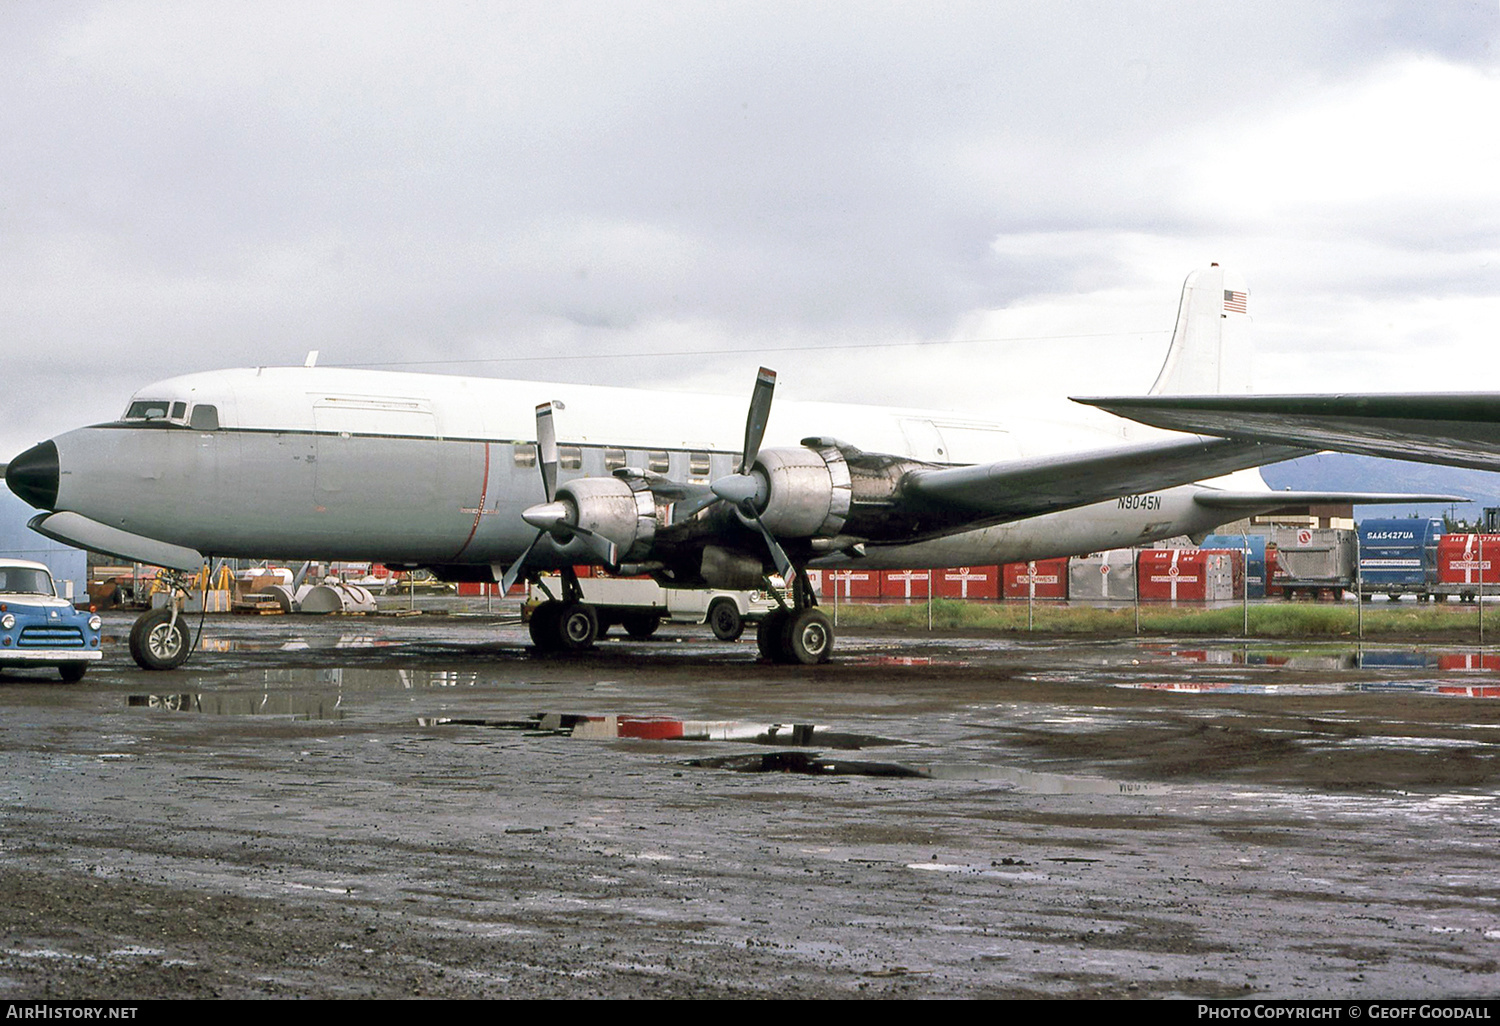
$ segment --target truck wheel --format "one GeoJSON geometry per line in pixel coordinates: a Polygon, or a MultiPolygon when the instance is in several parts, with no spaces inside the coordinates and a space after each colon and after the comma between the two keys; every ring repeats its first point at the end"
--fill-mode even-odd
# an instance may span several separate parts
{"type": "Polygon", "coordinates": [[[563,604],[558,616],[557,635],[562,649],[570,651],[580,651],[588,649],[594,645],[598,632],[598,622],[596,612],[592,606],[583,602],[570,602],[563,604]]]}
{"type": "Polygon", "coordinates": [[[655,634],[661,622],[659,617],[653,614],[631,614],[622,619],[623,627],[630,638],[637,640],[647,640],[655,634]]]}
{"type": "Polygon", "coordinates": [[[744,628],[744,620],[733,601],[727,598],[719,598],[711,604],[708,614],[708,622],[715,637],[719,640],[727,642],[734,642],[742,635],[744,628]]]}
{"type": "Polygon", "coordinates": [[[69,663],[58,667],[60,677],[64,682],[73,683],[77,682],[83,678],[86,672],[87,664],[83,663],[69,663]]]}
{"type": "Polygon", "coordinates": [[[162,608],[144,614],[135,621],[129,636],[129,649],[132,657],[141,668],[149,670],[167,670],[176,668],[186,660],[192,648],[192,633],[183,617],[179,615],[173,624],[171,608],[162,608]]]}

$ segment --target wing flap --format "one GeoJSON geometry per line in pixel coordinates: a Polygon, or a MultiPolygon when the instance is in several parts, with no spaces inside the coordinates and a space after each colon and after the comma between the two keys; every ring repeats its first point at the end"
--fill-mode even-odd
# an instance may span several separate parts
{"type": "Polygon", "coordinates": [[[1104,397],[1077,398],[1078,402],[1102,408],[1114,414],[1154,426],[1211,435],[1488,470],[1500,470],[1500,393],[1388,394],[1104,397]]]}
{"type": "Polygon", "coordinates": [[[971,512],[976,521],[998,522],[1035,516],[1153,490],[1169,488],[1307,454],[1306,448],[1266,445],[1252,441],[1212,439],[1196,437],[974,466],[914,470],[902,480],[902,497],[909,501],[971,512]]]}
{"type": "Polygon", "coordinates": [[[1468,498],[1459,496],[1393,493],[1324,492],[1306,491],[1238,491],[1206,489],[1194,496],[1194,503],[1210,509],[1254,513],[1267,513],[1286,507],[1303,508],[1314,505],[1366,505],[1467,502],[1468,498]]]}

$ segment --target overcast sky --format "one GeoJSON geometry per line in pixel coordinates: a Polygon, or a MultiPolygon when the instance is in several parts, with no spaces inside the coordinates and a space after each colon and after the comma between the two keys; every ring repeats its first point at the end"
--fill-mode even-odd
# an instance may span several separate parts
{"type": "Polygon", "coordinates": [[[315,3],[5,0],[0,18],[0,350],[9,396],[0,415],[0,460],[67,428],[117,415],[141,384],[187,371],[273,363],[377,364],[443,372],[748,392],[759,363],[777,368],[784,395],[997,413],[1035,395],[1141,392],[1155,379],[1187,271],[1217,260],[1249,279],[1260,391],[1500,388],[1500,3],[1484,2],[828,3],[315,3]]]}

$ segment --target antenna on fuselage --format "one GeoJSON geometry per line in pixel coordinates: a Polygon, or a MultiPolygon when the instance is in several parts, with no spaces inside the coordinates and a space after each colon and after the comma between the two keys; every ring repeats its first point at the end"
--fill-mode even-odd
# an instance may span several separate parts
{"type": "Polygon", "coordinates": [[[319,356],[319,350],[310,350],[307,355],[304,365],[304,367],[309,368],[315,367],[319,356]]]}

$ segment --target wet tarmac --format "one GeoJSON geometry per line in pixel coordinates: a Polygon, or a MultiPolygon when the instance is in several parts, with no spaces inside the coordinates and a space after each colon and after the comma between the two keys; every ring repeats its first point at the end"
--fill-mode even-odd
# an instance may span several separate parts
{"type": "Polygon", "coordinates": [[[834,663],[805,670],[758,663],[754,642],[717,643],[701,628],[669,628],[651,642],[607,640],[589,656],[533,658],[522,627],[487,617],[211,618],[202,648],[181,671],[137,671],[123,649],[129,616],[110,615],[108,660],[75,686],[44,670],[0,675],[0,993],[7,997],[487,996],[1458,997],[1500,993],[1500,682],[1492,653],[1474,649],[1148,640],[1053,641],[944,634],[842,634],[834,663]]]}

